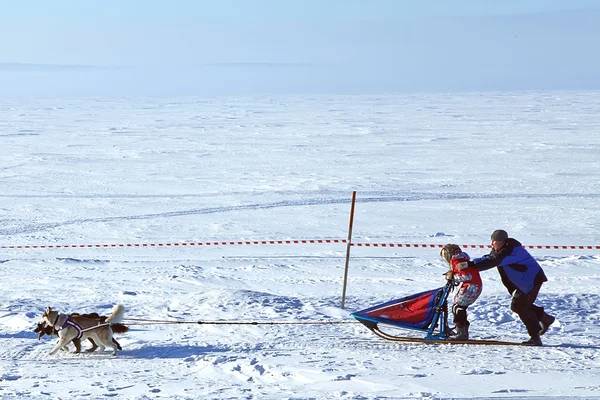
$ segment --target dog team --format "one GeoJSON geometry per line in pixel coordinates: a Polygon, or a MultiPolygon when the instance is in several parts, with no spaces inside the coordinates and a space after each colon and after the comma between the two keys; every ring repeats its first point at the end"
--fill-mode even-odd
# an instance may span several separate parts
{"type": "Polygon", "coordinates": [[[101,316],[95,313],[91,314],[64,314],[49,307],[45,310],[35,330],[38,334],[38,339],[40,339],[45,335],[53,336],[55,333],[59,339],[55,347],[48,353],[52,355],[62,349],[67,351],[67,345],[72,342],[75,347],[75,353],[81,352],[81,340],[88,339],[93,346],[85,351],[88,352],[95,352],[98,348],[100,352],[104,351],[107,347],[112,349],[112,355],[115,356],[118,350],[122,349],[118,342],[113,337],[113,333],[126,333],[129,329],[122,323],[124,316],[125,310],[124,306],[118,304],[113,307],[111,315],[107,316],[101,316]]]}

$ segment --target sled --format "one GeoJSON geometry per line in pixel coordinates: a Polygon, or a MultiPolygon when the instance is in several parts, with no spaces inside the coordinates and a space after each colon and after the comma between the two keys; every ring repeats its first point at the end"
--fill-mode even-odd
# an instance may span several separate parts
{"type": "Polygon", "coordinates": [[[451,280],[443,287],[423,292],[377,305],[351,314],[357,320],[379,337],[390,341],[435,344],[467,344],[490,345],[515,345],[532,346],[525,343],[491,340],[454,340],[449,338],[447,298],[454,288],[454,284],[451,280]],[[380,325],[387,326],[421,332],[425,334],[425,338],[420,338],[405,336],[399,336],[388,333],[381,329],[380,325]]]}

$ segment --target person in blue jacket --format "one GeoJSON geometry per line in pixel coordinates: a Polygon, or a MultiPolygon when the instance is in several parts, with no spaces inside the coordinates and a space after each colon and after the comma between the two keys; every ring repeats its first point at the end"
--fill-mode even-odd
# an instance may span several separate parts
{"type": "Polygon", "coordinates": [[[531,338],[523,343],[538,346],[542,345],[541,337],[555,320],[555,317],[546,313],[543,308],[534,304],[543,283],[547,281],[547,277],[539,264],[517,240],[509,237],[505,230],[495,230],[491,236],[492,249],[490,254],[472,260],[473,266],[480,271],[486,270],[497,267],[499,274],[504,285],[512,296],[511,310],[518,314],[531,338]]]}

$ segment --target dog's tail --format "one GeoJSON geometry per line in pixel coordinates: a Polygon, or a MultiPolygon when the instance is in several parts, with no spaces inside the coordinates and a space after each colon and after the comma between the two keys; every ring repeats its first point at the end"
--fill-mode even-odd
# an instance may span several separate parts
{"type": "Polygon", "coordinates": [[[125,307],[122,305],[118,304],[113,307],[113,309],[112,314],[107,318],[105,322],[111,324],[121,323],[124,317],[125,311],[125,307]]]}
{"type": "Polygon", "coordinates": [[[115,333],[120,334],[125,333],[129,331],[129,328],[123,324],[121,323],[114,323],[116,324],[111,324],[111,328],[114,334],[115,333]]]}

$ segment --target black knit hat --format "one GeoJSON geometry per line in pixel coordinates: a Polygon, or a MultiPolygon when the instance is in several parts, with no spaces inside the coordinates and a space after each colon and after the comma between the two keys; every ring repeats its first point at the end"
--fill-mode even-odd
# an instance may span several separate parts
{"type": "Polygon", "coordinates": [[[492,241],[502,242],[506,241],[508,238],[508,233],[504,230],[496,230],[492,233],[491,238],[492,241]]]}

